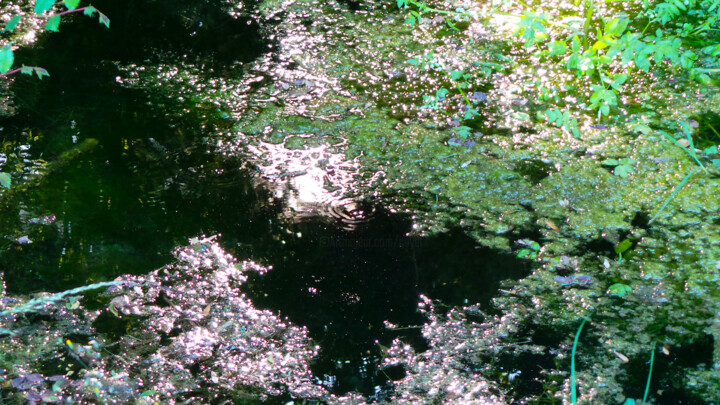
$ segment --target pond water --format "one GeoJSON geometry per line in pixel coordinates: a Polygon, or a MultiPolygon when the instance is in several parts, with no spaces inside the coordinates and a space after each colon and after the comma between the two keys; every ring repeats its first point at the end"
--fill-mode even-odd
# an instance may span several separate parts
{"type": "MultiPolygon", "coordinates": [[[[394,4],[343,2],[236,3],[192,0],[107,2],[93,4],[112,19],[110,30],[81,15],[63,22],[60,33],[41,36],[35,45],[15,52],[17,61],[47,68],[50,78],[16,77],[9,88],[14,113],[0,118],[3,154],[14,169],[13,185],[0,199],[4,295],[58,292],[126,275],[127,294],[112,298],[114,309],[127,317],[120,322],[105,312],[90,319],[99,332],[118,337],[123,346],[112,353],[146,364],[163,364],[183,341],[213,341],[215,353],[245,353],[239,343],[224,345],[203,335],[226,327],[198,327],[221,310],[213,297],[197,296],[207,280],[182,265],[198,289],[154,270],[194,255],[219,263],[216,282],[231,272],[207,236],[216,235],[220,248],[240,261],[250,260],[270,271],[242,270],[242,294],[222,307],[226,313],[252,305],[273,315],[237,314],[243,335],[255,323],[278,328],[265,336],[265,349],[272,354],[285,319],[306,329],[315,349],[297,349],[305,355],[318,351],[310,365],[314,384],[337,396],[309,393],[303,381],[256,383],[276,400],[307,399],[351,404],[355,395],[399,401],[482,401],[486,403],[552,403],[568,396],[569,348],[582,316],[592,317],[582,334],[580,383],[586,403],[642,397],[649,353],[657,348],[654,373],[660,380],[654,394],[661,403],[699,403],[712,400],[720,365],[718,275],[720,256],[716,251],[718,211],[716,170],[676,199],[679,209],[652,228],[648,220],[683,176],[688,159],[645,132],[631,140],[624,131],[582,124],[583,139],[561,136],[558,128],[531,128],[519,118],[528,104],[519,82],[538,73],[511,65],[505,54],[516,52],[479,26],[470,25],[456,38],[433,19],[415,34],[396,20],[394,4]],[[448,62],[459,66],[475,57],[482,81],[474,83],[472,98],[481,115],[465,123],[473,133],[467,139],[454,136],[458,123],[417,107],[424,93],[434,93],[440,80],[431,73],[408,68],[403,50],[417,55],[428,47],[450,55],[448,62]],[[169,312],[182,298],[201,309],[187,309],[190,333],[167,327],[168,319],[136,308],[141,299],[169,312]],[[145,326],[164,347],[151,361],[133,352],[131,339],[143,339],[145,326]],[[643,160],[630,180],[612,174],[622,164],[597,164],[628,156],[643,160]],[[630,287],[625,301],[608,287],[620,284],[630,287]],[[633,243],[623,259],[615,249],[625,238],[633,243]],[[173,286],[159,292],[154,290],[156,279],[173,286]],[[278,385],[287,384],[292,394],[277,395],[278,385]]],[[[188,374],[223,386],[210,365],[186,364],[188,374]]],[[[166,398],[201,398],[200,389],[173,387],[168,376],[166,398]]],[[[714,93],[694,99],[693,109],[720,104],[714,93]]],[[[210,344],[197,343],[179,363],[190,363],[210,344]]],[[[712,128],[717,115],[702,113],[692,118],[712,128]]],[[[70,328],[58,336],[75,340],[87,332],[70,328]]],[[[643,106],[629,117],[662,115],[643,106]]],[[[232,398],[267,398],[249,389],[232,398]]],[[[701,147],[712,147],[715,138],[705,130],[701,147]]],[[[663,113],[676,117],[682,109],[669,104],[663,113]]],[[[35,373],[14,385],[33,387],[35,373]]],[[[302,331],[294,330],[285,342],[304,339],[302,331]]],[[[279,353],[284,367],[297,352],[279,353]]],[[[661,88],[655,96],[675,93],[673,88],[661,88]]],[[[85,303],[90,312],[102,299],[85,303]]],[[[263,364],[280,364],[270,355],[263,364]]],[[[448,101],[463,106],[459,96],[448,101]]]]}
{"type": "Polygon", "coordinates": [[[18,52],[18,58],[40,64],[52,72],[52,79],[41,82],[20,76],[13,85],[18,114],[2,120],[3,134],[20,145],[27,136],[34,139],[26,159],[56,161],[68,150],[83,150],[63,163],[40,168],[38,176],[28,178],[3,200],[3,231],[10,243],[3,252],[2,268],[10,295],[44,291],[57,292],[126,274],[144,274],[172,260],[171,250],[196,235],[221,235],[220,242],[228,253],[272,266],[270,273],[252,278],[245,290],[255,303],[310,329],[310,335],[323,349],[313,368],[316,374],[332,382],[335,393],[355,391],[370,395],[388,379],[376,371],[381,355],[378,343],[388,346],[399,336],[424,347],[418,326],[402,331],[385,331],[385,321],[400,325],[422,325],[424,320],[417,311],[417,300],[421,293],[453,305],[481,302],[488,304],[503,279],[525,276],[529,267],[512,255],[481,247],[459,231],[425,238],[409,236],[412,223],[406,214],[390,213],[375,201],[361,202],[370,217],[348,224],[348,219],[323,213],[298,219],[282,215],[289,203],[256,181],[242,158],[222,158],[206,148],[207,141],[224,122],[212,104],[178,117],[185,105],[121,85],[118,66],[139,61],[175,59],[191,60],[211,70],[222,70],[233,62],[253,60],[267,47],[249,21],[231,19],[221,9],[208,5],[132,2],[121,5],[97,4],[106,14],[113,15],[113,29],[106,32],[81,19],[63,26],[62,35],[42,38],[35,48],[18,52]],[[191,33],[197,26],[183,21],[194,16],[208,27],[191,33]],[[225,41],[251,42],[247,48],[230,47],[225,41]],[[31,243],[16,242],[26,236],[31,243]]]}

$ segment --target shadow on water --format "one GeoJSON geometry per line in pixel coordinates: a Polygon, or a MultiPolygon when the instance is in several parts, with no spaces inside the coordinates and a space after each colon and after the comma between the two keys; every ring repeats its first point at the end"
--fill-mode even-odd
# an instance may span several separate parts
{"type": "Polygon", "coordinates": [[[219,242],[238,258],[249,258],[274,267],[266,276],[252,278],[247,287],[256,305],[278,311],[297,324],[306,325],[323,350],[314,370],[318,375],[336,376],[335,392],[358,390],[367,394],[388,378],[375,370],[382,354],[376,342],[386,346],[399,336],[422,351],[424,343],[417,326],[424,322],[416,310],[420,293],[452,305],[480,302],[486,306],[501,280],[525,276],[525,265],[514,258],[478,248],[472,240],[459,232],[418,240],[406,236],[411,227],[408,219],[379,210],[375,216],[352,232],[317,218],[296,223],[282,216],[282,207],[259,189],[241,162],[218,157],[206,151],[200,139],[213,133],[201,107],[177,120],[167,116],[185,107],[179,101],[157,100],[139,90],[123,88],[114,81],[119,72],[114,64],[96,62],[103,59],[128,63],[179,54],[209,63],[208,70],[254,59],[265,49],[256,27],[246,21],[230,19],[224,11],[201,1],[158,2],[136,1],[118,3],[107,1],[95,5],[112,18],[112,29],[106,30],[93,20],[80,18],[61,26],[61,34],[44,37],[35,49],[18,52],[18,60],[48,68],[52,76],[44,81],[20,76],[13,86],[21,113],[2,122],[4,136],[30,130],[35,138],[31,158],[53,162],[85,140],[97,138],[97,145],[54,169],[25,189],[18,189],[0,203],[2,235],[28,236],[32,244],[12,244],[2,252],[0,271],[4,272],[9,293],[25,293],[40,290],[59,291],[128,273],[142,274],[168,263],[174,246],[187,244],[187,238],[203,234],[223,234],[219,242]],[[410,328],[399,331],[386,331],[384,321],[410,328]],[[49,223],[28,222],[29,217],[55,216],[49,223]],[[225,45],[243,43],[246,48],[225,45]]]}
{"type": "MultiPolygon", "coordinates": [[[[32,146],[30,157],[56,163],[66,152],[91,139],[98,140],[97,145],[62,165],[57,165],[41,180],[2,203],[4,235],[14,238],[28,236],[32,244],[12,244],[4,253],[0,271],[5,272],[9,291],[60,290],[125,273],[143,273],[168,262],[172,248],[203,229],[190,220],[178,219],[184,213],[171,211],[166,207],[179,173],[197,171],[200,167],[211,169],[215,163],[213,157],[195,149],[200,138],[209,134],[201,120],[208,107],[200,105],[180,106],[179,101],[153,99],[142,91],[120,87],[114,79],[120,74],[117,65],[105,61],[110,60],[122,64],[167,58],[200,61],[211,75],[215,66],[227,66],[252,60],[266,49],[257,28],[244,18],[234,19],[214,3],[182,0],[175,2],[97,2],[96,6],[112,18],[110,31],[93,19],[77,15],[66,18],[59,34],[42,36],[36,46],[16,52],[16,62],[46,67],[52,77],[42,81],[22,75],[15,78],[12,88],[19,114],[2,122],[4,139],[12,138],[24,131],[36,139],[32,146]],[[169,121],[167,114],[190,107],[194,112],[179,120],[169,121]],[[29,224],[28,220],[47,216],[56,218],[51,224],[29,224]],[[228,42],[242,45],[228,47],[228,42]]],[[[234,199],[239,210],[245,206],[247,187],[239,187],[234,199]]]]}

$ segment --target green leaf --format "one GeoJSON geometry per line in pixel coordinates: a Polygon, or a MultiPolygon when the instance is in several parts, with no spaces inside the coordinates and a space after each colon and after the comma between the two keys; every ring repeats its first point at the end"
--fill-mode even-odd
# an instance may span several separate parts
{"type": "Polygon", "coordinates": [[[80,1],[81,0],[64,0],[65,7],[69,10],[74,10],[79,5],[80,1]]]}
{"type": "Polygon", "coordinates": [[[645,71],[646,72],[648,72],[650,67],[650,63],[648,55],[648,53],[642,52],[640,54],[636,54],[634,59],[637,67],[645,71]]]}
{"type": "Polygon", "coordinates": [[[16,27],[21,20],[21,16],[20,15],[16,15],[11,18],[3,29],[2,32],[12,32],[16,27]]]}
{"type": "Polygon", "coordinates": [[[83,10],[83,14],[87,16],[91,16],[98,10],[91,5],[89,5],[83,10]]]}
{"type": "Polygon", "coordinates": [[[59,15],[55,15],[51,17],[50,17],[47,22],[45,28],[45,30],[49,31],[58,32],[59,30],[59,25],[61,20],[61,16],[59,15]]]}
{"type": "Polygon", "coordinates": [[[30,66],[25,66],[24,64],[21,68],[21,73],[23,74],[32,75],[32,74],[34,71],[34,67],[30,66]]]}
{"type": "Polygon", "coordinates": [[[580,41],[576,38],[578,37],[573,37],[571,47],[572,51],[576,53],[579,53],[580,50],[582,45],[580,41]]]}
{"type": "Polygon", "coordinates": [[[450,74],[452,79],[456,81],[461,79],[462,75],[463,75],[463,71],[451,71],[450,74]]]}
{"type": "Polygon", "coordinates": [[[518,252],[516,257],[519,258],[521,258],[529,255],[532,252],[528,249],[523,249],[518,252]]]}
{"type": "Polygon", "coordinates": [[[632,247],[632,243],[629,239],[625,239],[619,243],[615,248],[615,252],[618,254],[624,253],[626,251],[631,247],[632,247]]]}
{"type": "Polygon", "coordinates": [[[420,62],[416,59],[413,58],[409,59],[408,58],[407,63],[408,63],[412,65],[416,65],[420,62]]]}
{"type": "Polygon", "coordinates": [[[1,172],[0,173],[0,186],[10,189],[11,185],[11,177],[9,173],[1,172]]]}
{"type": "Polygon", "coordinates": [[[35,5],[34,12],[37,14],[41,14],[48,10],[53,6],[55,1],[53,0],[37,0],[35,5]]]}
{"type": "Polygon", "coordinates": [[[474,108],[469,108],[465,111],[463,119],[468,120],[474,118],[474,117],[479,115],[479,112],[474,108]]]}
{"type": "Polygon", "coordinates": [[[157,392],[154,390],[146,390],[140,394],[140,397],[151,396],[149,395],[153,395],[157,392]]]}
{"type": "Polygon", "coordinates": [[[699,83],[705,85],[712,85],[713,81],[710,77],[710,76],[705,73],[701,73],[695,77],[695,80],[699,83]]]}
{"type": "Polygon", "coordinates": [[[615,159],[607,159],[599,163],[602,165],[611,166],[615,166],[619,165],[619,161],[615,159]]]}
{"type": "Polygon", "coordinates": [[[609,116],[609,107],[607,104],[603,104],[605,105],[600,106],[598,113],[598,117],[599,119],[601,115],[609,116]]]}
{"type": "Polygon", "coordinates": [[[10,70],[14,61],[14,56],[13,52],[11,48],[11,44],[9,44],[0,50],[0,73],[4,74],[10,70]]]}
{"type": "Polygon", "coordinates": [[[34,70],[39,79],[42,79],[44,75],[45,76],[50,76],[46,69],[39,67],[34,67],[34,70]]]}
{"type": "Polygon", "coordinates": [[[611,285],[608,289],[608,294],[615,295],[619,296],[617,297],[622,297],[627,293],[632,291],[632,287],[629,286],[625,284],[619,283],[618,283],[611,285]]]}
{"type": "Polygon", "coordinates": [[[104,14],[98,11],[99,15],[99,22],[103,24],[109,29],[110,27],[110,19],[104,14]]]}
{"type": "Polygon", "coordinates": [[[521,121],[527,121],[531,118],[530,117],[527,113],[521,112],[514,112],[510,114],[510,116],[521,121]]]}
{"type": "Polygon", "coordinates": [[[605,24],[604,31],[605,34],[613,34],[615,30],[616,30],[619,23],[619,19],[617,18],[612,19],[612,20],[605,24]]]}
{"type": "Polygon", "coordinates": [[[563,41],[553,41],[548,44],[549,51],[548,56],[553,56],[560,55],[564,54],[567,50],[567,44],[563,41]]]}
{"type": "Polygon", "coordinates": [[[624,178],[626,178],[631,174],[633,170],[631,166],[627,165],[619,165],[614,169],[613,173],[617,176],[624,178]]]}

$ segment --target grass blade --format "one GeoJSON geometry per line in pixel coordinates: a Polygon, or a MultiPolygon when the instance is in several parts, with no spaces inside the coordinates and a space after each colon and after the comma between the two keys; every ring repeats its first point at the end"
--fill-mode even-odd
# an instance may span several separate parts
{"type": "Polygon", "coordinates": [[[575,337],[572,349],[571,360],[571,374],[570,379],[571,377],[571,400],[573,405],[576,405],[577,401],[576,385],[575,372],[575,355],[578,342],[580,334],[585,323],[587,319],[583,319],[579,327],[575,337]]]}
{"type": "Polygon", "coordinates": [[[697,169],[688,174],[673,191],[671,194],[661,207],[659,211],[652,217],[648,223],[649,224],[653,222],[669,203],[679,191],[685,183],[691,176],[697,172],[697,169]]]}
{"type": "Polygon", "coordinates": [[[686,138],[688,139],[689,145],[691,149],[685,147],[672,137],[663,131],[658,131],[677,146],[684,150],[689,155],[693,158],[700,167],[707,173],[709,172],[707,170],[698,159],[694,151],[694,145],[690,135],[686,133],[686,138]]]}
{"type": "Polygon", "coordinates": [[[655,344],[654,342],[653,344],[650,361],[650,368],[647,380],[645,391],[644,393],[642,405],[645,405],[647,398],[650,386],[651,379],[653,366],[654,362],[655,344]]]}

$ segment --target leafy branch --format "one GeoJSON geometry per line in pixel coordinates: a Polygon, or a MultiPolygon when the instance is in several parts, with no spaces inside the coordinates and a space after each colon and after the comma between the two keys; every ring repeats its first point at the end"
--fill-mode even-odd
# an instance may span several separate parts
{"type": "MultiPolygon", "coordinates": [[[[104,14],[91,5],[83,7],[78,7],[81,0],[63,0],[63,4],[67,10],[48,16],[45,25],[45,30],[48,31],[58,32],[62,16],[68,14],[81,12],[87,16],[92,16],[97,13],[99,22],[109,28],[110,24],[110,19],[104,14]]],[[[14,53],[12,49],[12,43],[9,43],[0,50],[0,77],[5,77],[19,72],[20,73],[31,75],[35,73],[41,80],[43,76],[50,76],[46,69],[40,67],[30,66],[23,66],[19,68],[11,69],[14,62],[14,53]]],[[[34,12],[36,16],[41,16],[55,6],[56,0],[36,0],[34,8],[34,12]]],[[[15,15],[10,19],[2,30],[2,32],[13,32],[19,25],[23,18],[21,15],[15,15]]]]}

